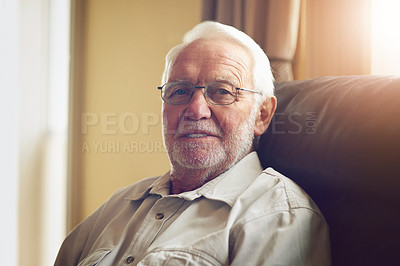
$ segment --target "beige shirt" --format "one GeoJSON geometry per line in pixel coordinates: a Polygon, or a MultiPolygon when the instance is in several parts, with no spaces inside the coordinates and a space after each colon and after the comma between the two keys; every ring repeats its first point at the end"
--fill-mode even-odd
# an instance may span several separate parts
{"type": "Polygon", "coordinates": [[[328,228],[323,216],[307,194],[292,181],[270,168],[263,171],[257,155],[254,151],[229,170],[195,190],[175,195],[169,195],[170,187],[170,178],[169,173],[157,178],[149,178],[118,191],[93,214],[76,227],[64,241],[55,264],[59,266],[74,265],[259,265],[330,265],[330,252],[328,228]]]}

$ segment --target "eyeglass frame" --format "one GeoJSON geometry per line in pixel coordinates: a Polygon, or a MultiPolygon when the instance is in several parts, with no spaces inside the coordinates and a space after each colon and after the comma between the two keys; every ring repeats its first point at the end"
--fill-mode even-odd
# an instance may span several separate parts
{"type": "Polygon", "coordinates": [[[234,103],[237,99],[238,95],[238,90],[240,90],[254,93],[263,94],[259,91],[258,91],[242,88],[235,87],[231,84],[235,89],[236,90],[235,99],[230,103],[213,103],[206,92],[205,88],[210,84],[217,83],[224,83],[222,82],[211,82],[204,85],[206,86],[195,86],[192,84],[188,82],[182,81],[179,81],[175,82],[168,82],[162,85],[163,86],[158,86],[157,89],[160,90],[162,100],[167,104],[174,105],[182,105],[187,104],[191,100],[193,96],[195,91],[193,90],[191,94],[188,98],[186,102],[180,103],[168,103],[163,97],[163,89],[165,85],[173,83],[181,83],[190,85],[193,89],[202,89],[203,93],[204,96],[207,102],[213,105],[230,105],[234,103]]]}

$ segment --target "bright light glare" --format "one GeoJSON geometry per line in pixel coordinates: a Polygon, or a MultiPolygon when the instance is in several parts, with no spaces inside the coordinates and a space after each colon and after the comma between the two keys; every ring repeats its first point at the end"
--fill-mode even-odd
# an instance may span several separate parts
{"type": "Polygon", "coordinates": [[[371,34],[372,40],[372,55],[371,74],[387,74],[400,75],[400,0],[372,0],[372,30],[371,34]]]}

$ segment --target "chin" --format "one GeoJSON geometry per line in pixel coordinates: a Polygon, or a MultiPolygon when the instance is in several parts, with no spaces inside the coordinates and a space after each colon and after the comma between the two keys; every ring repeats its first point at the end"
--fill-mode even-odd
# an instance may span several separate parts
{"type": "Polygon", "coordinates": [[[171,156],[173,160],[182,167],[189,169],[199,169],[212,168],[223,163],[226,157],[225,152],[218,149],[211,149],[213,150],[205,149],[193,148],[187,149],[180,147],[181,148],[176,148],[172,150],[171,156]]]}

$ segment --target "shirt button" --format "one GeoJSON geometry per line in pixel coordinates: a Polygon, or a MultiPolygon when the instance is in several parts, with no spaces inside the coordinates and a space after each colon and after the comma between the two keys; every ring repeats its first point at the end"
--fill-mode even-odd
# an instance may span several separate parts
{"type": "Polygon", "coordinates": [[[130,256],[126,258],[126,262],[127,264],[131,264],[134,260],[134,257],[132,256],[130,256]]]}
{"type": "Polygon", "coordinates": [[[155,217],[157,220],[160,220],[164,218],[164,214],[162,213],[157,213],[155,217]]]}

